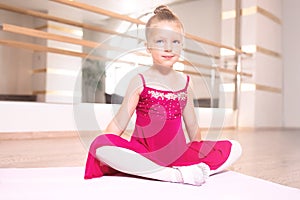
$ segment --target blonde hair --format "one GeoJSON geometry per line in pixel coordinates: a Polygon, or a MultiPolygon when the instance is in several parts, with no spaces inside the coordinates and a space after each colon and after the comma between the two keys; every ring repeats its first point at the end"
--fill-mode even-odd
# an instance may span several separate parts
{"type": "Polygon", "coordinates": [[[150,18],[146,24],[146,38],[148,38],[149,30],[150,27],[152,23],[162,21],[168,21],[178,23],[182,29],[182,31],[184,30],[183,27],[183,25],[179,18],[166,6],[164,5],[160,5],[162,6],[158,6],[154,11],[154,15],[150,18]]]}

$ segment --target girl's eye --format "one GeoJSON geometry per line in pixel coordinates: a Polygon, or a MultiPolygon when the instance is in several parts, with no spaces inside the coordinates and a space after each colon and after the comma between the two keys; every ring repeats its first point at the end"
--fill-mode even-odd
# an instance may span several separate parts
{"type": "Polygon", "coordinates": [[[179,40],[175,40],[174,39],[173,44],[178,45],[182,44],[181,43],[179,40]]]}
{"type": "Polygon", "coordinates": [[[155,43],[158,45],[163,45],[164,43],[164,41],[162,40],[157,40],[155,43]]]}

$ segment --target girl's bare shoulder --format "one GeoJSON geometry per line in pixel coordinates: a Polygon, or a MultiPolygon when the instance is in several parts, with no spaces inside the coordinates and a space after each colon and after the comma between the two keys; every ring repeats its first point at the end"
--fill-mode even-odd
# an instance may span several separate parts
{"type": "Polygon", "coordinates": [[[136,74],[138,75],[134,75],[130,81],[129,84],[128,89],[132,91],[135,90],[139,90],[137,91],[141,92],[143,88],[143,82],[141,74],[136,74]]]}

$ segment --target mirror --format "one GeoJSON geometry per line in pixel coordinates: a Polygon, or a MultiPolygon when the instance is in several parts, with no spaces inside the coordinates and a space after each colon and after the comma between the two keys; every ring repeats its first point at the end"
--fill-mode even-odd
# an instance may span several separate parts
{"type": "MultiPolygon", "coordinates": [[[[2,23],[0,54],[0,63],[1,75],[0,100],[19,101],[33,101],[51,103],[59,103],[70,104],[75,102],[96,103],[120,103],[124,94],[121,92],[132,75],[138,73],[151,65],[151,61],[144,51],[143,42],[143,25],[137,25],[129,22],[106,17],[96,23],[93,21],[79,22],[73,19],[73,23],[81,23],[85,28],[67,25],[64,16],[58,16],[65,24],[18,13],[2,8],[0,12],[2,23]],[[43,39],[42,31],[47,33],[43,39]],[[115,31],[123,34],[113,35],[115,31]]],[[[220,74],[216,68],[221,66],[227,69],[234,69],[235,62],[220,57],[220,48],[201,43],[191,38],[186,38],[184,50],[180,64],[175,69],[191,76],[193,83],[198,89],[194,91],[195,99],[195,106],[202,107],[231,107],[233,96],[226,96],[223,87],[224,83],[233,85],[235,76],[229,72],[220,74]]],[[[171,3],[170,7],[182,20],[186,30],[202,37],[210,37],[209,39],[217,42],[221,41],[221,16],[214,13],[221,13],[221,2],[217,0],[202,0],[200,1],[184,1],[180,3],[171,3]],[[191,20],[189,9],[194,9],[197,8],[197,13],[193,13],[195,20],[191,20]]],[[[146,12],[131,14],[132,18],[145,22],[152,15],[146,12]]],[[[47,12],[47,16],[55,16],[55,13],[47,12]]],[[[87,11],[77,10],[78,15],[87,11]]],[[[66,12],[69,6],[65,6],[66,12]]]]}

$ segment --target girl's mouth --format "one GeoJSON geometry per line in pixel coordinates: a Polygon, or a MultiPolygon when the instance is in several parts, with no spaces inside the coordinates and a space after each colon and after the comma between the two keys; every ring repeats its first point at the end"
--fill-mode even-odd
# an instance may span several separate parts
{"type": "Polygon", "coordinates": [[[168,59],[168,60],[173,58],[175,56],[162,56],[163,58],[168,59]]]}

